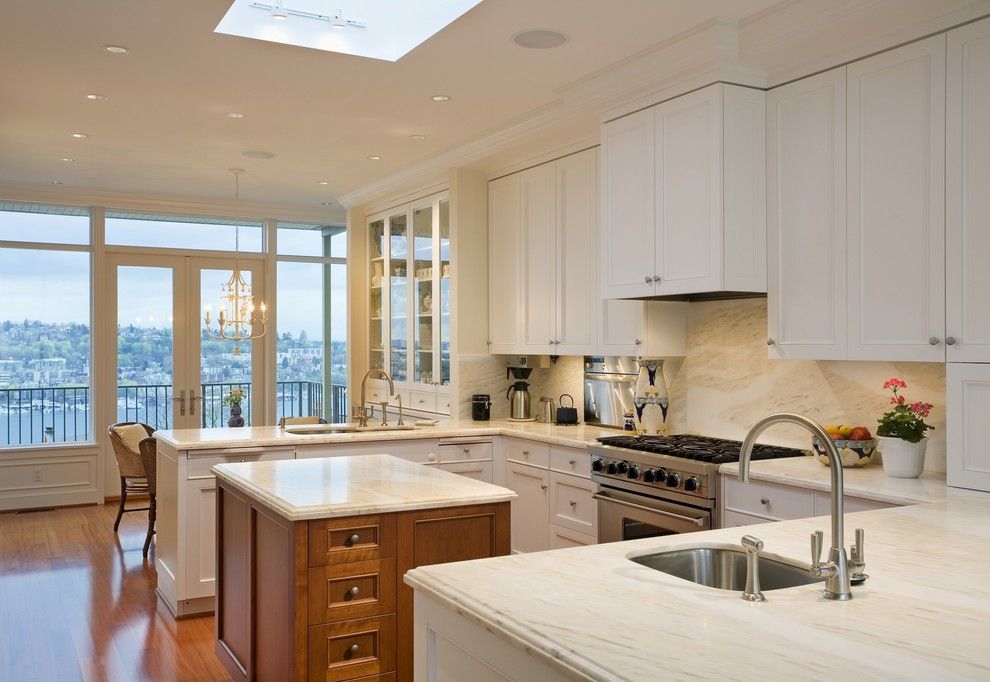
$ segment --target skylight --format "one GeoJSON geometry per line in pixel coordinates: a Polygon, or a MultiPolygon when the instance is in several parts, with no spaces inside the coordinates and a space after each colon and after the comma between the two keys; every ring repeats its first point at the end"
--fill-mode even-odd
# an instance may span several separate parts
{"type": "Polygon", "coordinates": [[[480,0],[235,0],[214,31],[218,33],[390,61],[396,61],[482,1],[480,0]]]}

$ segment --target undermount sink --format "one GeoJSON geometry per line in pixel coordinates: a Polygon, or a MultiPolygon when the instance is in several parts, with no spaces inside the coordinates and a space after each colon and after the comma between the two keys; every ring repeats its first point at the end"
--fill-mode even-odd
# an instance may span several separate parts
{"type": "Polygon", "coordinates": [[[294,435],[318,435],[322,434],[376,432],[399,431],[415,430],[416,426],[408,425],[390,425],[370,424],[364,427],[354,423],[346,423],[344,424],[320,424],[289,426],[285,427],[285,432],[294,435]]]}
{"type": "MultiPolygon", "coordinates": [[[[695,547],[628,557],[634,562],[690,582],[723,590],[742,591],[746,588],[747,558],[745,551],[733,548],[705,547],[695,547]]],[[[763,591],[774,590],[816,583],[824,580],[813,576],[805,568],[786,563],[761,555],[759,559],[759,581],[763,591]]]]}

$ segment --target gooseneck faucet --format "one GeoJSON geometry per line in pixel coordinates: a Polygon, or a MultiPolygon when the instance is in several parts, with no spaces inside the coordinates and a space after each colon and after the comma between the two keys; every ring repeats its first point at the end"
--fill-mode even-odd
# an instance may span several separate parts
{"type": "MultiPolygon", "coordinates": [[[[757,439],[769,426],[779,423],[792,423],[803,427],[812,433],[822,445],[829,457],[831,473],[831,544],[827,563],[820,562],[823,535],[820,530],[811,535],[812,557],[811,572],[818,577],[825,577],[825,598],[836,600],[847,600],[852,598],[849,567],[844,542],[843,474],[840,455],[833,441],[821,425],[806,416],[794,413],[780,413],[767,416],[756,423],[747,434],[741,448],[738,479],[747,484],[750,479],[750,464],[753,448],[757,439]]],[[[861,541],[857,543],[857,560],[862,554],[861,541]]],[[[858,531],[858,541],[863,535],[858,531]]]]}
{"type": "MultiPolygon", "coordinates": [[[[393,381],[388,372],[380,368],[371,368],[364,375],[361,382],[360,397],[360,402],[357,411],[357,417],[359,421],[359,426],[364,427],[368,426],[368,417],[365,410],[366,398],[366,383],[369,378],[376,374],[387,381],[388,384],[390,397],[395,395],[395,390],[393,381]]],[[[384,405],[383,408],[383,425],[387,424],[387,418],[384,405]]]]}

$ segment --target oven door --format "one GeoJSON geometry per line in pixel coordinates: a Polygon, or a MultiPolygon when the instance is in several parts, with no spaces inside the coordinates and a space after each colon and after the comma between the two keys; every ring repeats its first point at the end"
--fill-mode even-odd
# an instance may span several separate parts
{"type": "Polygon", "coordinates": [[[712,529],[712,510],[695,507],[611,487],[600,486],[599,491],[593,495],[598,502],[599,542],[621,541],[708,530],[712,529]]]}

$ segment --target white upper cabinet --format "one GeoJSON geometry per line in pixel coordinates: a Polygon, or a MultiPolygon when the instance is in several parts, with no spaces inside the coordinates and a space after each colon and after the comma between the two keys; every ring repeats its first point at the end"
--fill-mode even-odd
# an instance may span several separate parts
{"type": "Polygon", "coordinates": [[[523,352],[537,354],[553,353],[556,336],[556,301],[557,293],[554,255],[557,249],[557,234],[556,177],[554,163],[533,167],[521,173],[523,227],[522,254],[524,280],[523,287],[523,352]]]}
{"type": "Polygon", "coordinates": [[[846,243],[845,156],[846,79],[843,67],[769,91],[767,98],[767,146],[768,344],[771,359],[844,359],[846,354],[846,243]]]}
{"type": "Polygon", "coordinates": [[[990,411],[990,364],[980,363],[949,363],[947,371],[947,483],[951,486],[990,491],[990,450],[986,447],[990,437],[990,420],[986,419],[990,411]]]}
{"type": "Polygon", "coordinates": [[[945,295],[944,163],[945,159],[945,35],[939,35],[850,64],[847,68],[847,208],[849,288],[848,323],[849,327],[848,358],[865,360],[944,361],[945,295]]]}
{"type": "Polygon", "coordinates": [[[949,32],[947,54],[946,169],[946,354],[948,360],[964,362],[990,362],[990,20],[983,20],[949,32]]]}
{"type": "Polygon", "coordinates": [[[511,354],[519,351],[522,343],[523,317],[523,285],[521,190],[521,174],[513,174],[489,182],[489,349],[492,354],[511,354]]]}
{"type": "Polygon", "coordinates": [[[761,91],[723,84],[716,84],[604,125],[602,131],[603,156],[602,295],[606,298],[690,295],[721,291],[766,292],[765,193],[765,94],[761,91]]]}
{"type": "Polygon", "coordinates": [[[602,237],[600,243],[602,292],[603,298],[626,298],[654,295],[652,277],[655,262],[654,245],[655,236],[654,181],[654,114],[652,108],[606,123],[602,129],[602,237]]]}

